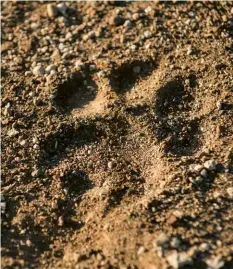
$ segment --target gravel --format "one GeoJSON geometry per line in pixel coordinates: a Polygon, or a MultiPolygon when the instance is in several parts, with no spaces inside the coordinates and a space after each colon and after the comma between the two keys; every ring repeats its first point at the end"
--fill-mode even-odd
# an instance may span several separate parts
{"type": "Polygon", "coordinates": [[[212,171],[216,169],[216,164],[215,160],[209,160],[204,163],[204,167],[208,170],[212,171]]]}
{"type": "Polygon", "coordinates": [[[219,269],[223,267],[225,263],[221,256],[217,256],[207,260],[206,263],[208,265],[208,269],[219,269]]]}
{"type": "Polygon", "coordinates": [[[179,252],[175,251],[173,252],[167,256],[166,257],[166,258],[168,262],[172,267],[176,269],[184,267],[184,266],[192,264],[193,260],[192,259],[186,252],[182,252],[178,253],[179,252]]]}
{"type": "Polygon", "coordinates": [[[45,71],[45,69],[41,66],[37,66],[35,67],[34,67],[32,71],[35,76],[40,76],[44,75],[45,71]]]}
{"type": "Polygon", "coordinates": [[[52,18],[56,17],[58,13],[57,7],[53,4],[48,4],[47,7],[47,15],[52,18]]]}

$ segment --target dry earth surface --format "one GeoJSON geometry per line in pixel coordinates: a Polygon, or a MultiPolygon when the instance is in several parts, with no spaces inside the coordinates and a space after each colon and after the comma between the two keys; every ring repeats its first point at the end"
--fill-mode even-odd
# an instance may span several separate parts
{"type": "Polygon", "coordinates": [[[2,119],[2,191],[1,202],[2,220],[2,268],[71,268],[168,269],[172,268],[211,269],[232,269],[233,241],[233,38],[233,2],[89,2],[1,1],[1,47],[2,119]]]}

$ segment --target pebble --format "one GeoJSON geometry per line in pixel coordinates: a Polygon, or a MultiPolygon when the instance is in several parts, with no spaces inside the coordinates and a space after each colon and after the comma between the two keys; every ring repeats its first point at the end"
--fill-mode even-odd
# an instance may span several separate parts
{"type": "Polygon", "coordinates": [[[164,247],[166,244],[167,246],[167,244],[169,240],[168,236],[164,233],[162,233],[164,232],[160,233],[155,241],[155,246],[160,247],[164,247]]]}
{"type": "Polygon", "coordinates": [[[31,173],[32,178],[33,177],[38,177],[40,175],[40,171],[37,169],[35,170],[31,173]]]}
{"type": "Polygon", "coordinates": [[[140,246],[137,252],[138,256],[139,256],[145,252],[145,250],[144,246],[140,246]]]}
{"type": "Polygon", "coordinates": [[[140,17],[139,13],[135,13],[132,15],[132,19],[136,21],[136,19],[137,21],[140,17]]]}
{"type": "Polygon", "coordinates": [[[191,257],[185,252],[178,253],[176,250],[166,257],[166,258],[168,262],[173,268],[177,269],[183,267],[183,266],[192,264],[192,257],[191,257]]]}
{"type": "Polygon", "coordinates": [[[205,178],[207,178],[208,174],[207,175],[207,170],[205,169],[203,169],[200,173],[201,176],[205,178]]]}
{"type": "Polygon", "coordinates": [[[212,171],[216,169],[216,162],[213,160],[209,160],[204,163],[204,167],[208,170],[212,171]]]}
{"type": "Polygon", "coordinates": [[[62,227],[63,225],[64,227],[64,220],[63,216],[59,216],[58,221],[58,226],[62,227]]]}
{"type": "Polygon", "coordinates": [[[200,184],[203,180],[204,179],[200,176],[198,176],[194,178],[190,178],[191,183],[196,184],[200,184]]]}
{"type": "Polygon", "coordinates": [[[65,39],[67,39],[68,40],[72,38],[72,33],[70,32],[68,32],[65,37],[65,39]]]}
{"type": "Polygon", "coordinates": [[[203,251],[207,251],[210,250],[210,245],[207,243],[203,243],[200,245],[200,249],[203,251]]]}
{"type": "Polygon", "coordinates": [[[127,28],[131,28],[132,26],[132,22],[130,20],[126,20],[124,24],[125,27],[127,28]]]}
{"type": "Polygon", "coordinates": [[[133,71],[135,74],[139,74],[141,70],[141,67],[139,66],[135,66],[134,68],[133,66],[133,71]]]}
{"type": "Polygon", "coordinates": [[[4,108],[3,114],[6,116],[9,116],[11,113],[11,108],[7,106],[4,108]]]}
{"type": "Polygon", "coordinates": [[[92,71],[96,71],[96,66],[92,64],[92,65],[89,66],[89,70],[92,71]]]}
{"type": "Polygon", "coordinates": [[[39,24],[35,22],[31,23],[30,27],[31,25],[31,29],[37,29],[39,26],[39,24]]]}
{"type": "Polygon", "coordinates": [[[112,161],[109,161],[107,165],[109,169],[113,169],[115,165],[116,164],[112,161]]]}
{"type": "Polygon", "coordinates": [[[92,31],[91,31],[87,34],[83,36],[83,40],[86,41],[90,39],[91,39],[95,38],[96,34],[94,30],[92,31]]]}
{"type": "Polygon", "coordinates": [[[46,73],[50,73],[52,70],[56,70],[57,66],[56,68],[56,65],[50,65],[46,67],[46,70],[45,68],[46,73]]]}
{"type": "Polygon", "coordinates": [[[216,106],[218,110],[222,110],[223,107],[223,103],[221,101],[217,101],[216,106]]]}
{"type": "Polygon", "coordinates": [[[48,4],[47,7],[47,12],[48,16],[52,18],[57,16],[58,11],[56,6],[52,4],[48,4]]]}
{"type": "Polygon", "coordinates": [[[148,14],[152,12],[152,8],[153,7],[149,6],[144,10],[146,14],[148,14]]]}
{"type": "Polygon", "coordinates": [[[7,134],[9,137],[12,137],[17,135],[18,134],[20,133],[15,129],[14,128],[10,130],[9,130],[7,134]]]}
{"type": "Polygon", "coordinates": [[[233,187],[228,187],[230,188],[226,188],[228,189],[226,190],[229,197],[232,198],[233,198],[233,187]]]}
{"type": "Polygon", "coordinates": [[[5,214],[6,210],[6,202],[1,202],[1,214],[5,214]]]}
{"type": "Polygon", "coordinates": [[[25,146],[27,146],[27,140],[23,140],[19,142],[20,145],[24,147],[25,146]]]}
{"type": "Polygon", "coordinates": [[[45,73],[45,69],[41,66],[37,66],[35,67],[34,67],[32,71],[35,76],[40,76],[44,74],[45,73]]]}
{"type": "Polygon", "coordinates": [[[193,170],[197,172],[201,171],[203,167],[202,165],[198,164],[196,165],[195,165],[193,170]]]}
{"type": "Polygon", "coordinates": [[[102,70],[98,72],[97,75],[99,78],[104,77],[105,77],[105,72],[102,70]]]}
{"type": "Polygon", "coordinates": [[[33,104],[36,106],[37,106],[41,105],[42,101],[39,97],[38,98],[34,98],[33,100],[33,104]]]}
{"type": "Polygon", "coordinates": [[[118,15],[117,15],[110,17],[109,22],[112,26],[113,25],[118,26],[123,24],[124,23],[124,19],[120,16],[118,15]]]}
{"type": "Polygon", "coordinates": [[[208,259],[206,262],[206,264],[209,266],[206,268],[211,269],[219,269],[223,267],[225,263],[220,256],[218,256],[211,259],[208,259]]]}
{"type": "Polygon", "coordinates": [[[175,248],[179,248],[179,247],[181,244],[181,242],[179,238],[175,237],[173,237],[170,242],[170,245],[175,248]]]}
{"type": "Polygon", "coordinates": [[[144,36],[145,38],[149,38],[152,37],[152,33],[151,32],[147,30],[147,31],[144,32],[144,36]]]}

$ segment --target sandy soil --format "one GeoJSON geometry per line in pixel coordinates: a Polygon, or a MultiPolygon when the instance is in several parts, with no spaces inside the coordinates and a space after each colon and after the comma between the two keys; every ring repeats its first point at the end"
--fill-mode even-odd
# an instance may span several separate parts
{"type": "Polygon", "coordinates": [[[1,5],[2,37],[1,43],[2,115],[2,194],[1,198],[2,248],[2,268],[72,268],[169,269],[173,268],[212,269],[233,269],[233,86],[233,2],[80,2],[34,2],[2,1],[1,5]]]}

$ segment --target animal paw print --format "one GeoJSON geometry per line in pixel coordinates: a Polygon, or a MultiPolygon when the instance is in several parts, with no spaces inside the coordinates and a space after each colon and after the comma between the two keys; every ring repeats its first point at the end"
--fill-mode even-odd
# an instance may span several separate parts
{"type": "Polygon", "coordinates": [[[192,108],[195,101],[194,93],[196,84],[194,75],[190,75],[186,80],[182,77],[177,77],[167,83],[158,90],[156,94],[155,109],[157,117],[156,136],[159,141],[164,142],[164,152],[180,156],[192,154],[197,148],[200,142],[199,138],[200,134],[199,119],[192,116],[192,108]]]}
{"type": "MultiPolygon", "coordinates": [[[[123,202],[127,197],[143,195],[145,190],[144,186],[146,174],[139,154],[143,152],[142,148],[149,149],[155,142],[155,135],[159,146],[164,144],[164,152],[174,155],[181,156],[194,153],[199,144],[199,119],[193,118],[192,106],[195,101],[195,76],[191,75],[187,78],[177,77],[156,89],[153,88],[153,80],[157,65],[153,59],[146,60],[125,62],[112,70],[107,78],[109,85],[109,91],[113,93],[114,99],[112,107],[105,114],[90,116],[69,119],[58,127],[54,132],[47,135],[40,145],[41,152],[38,162],[38,166],[42,166],[48,169],[56,169],[62,163],[67,161],[72,165],[77,162],[77,155],[81,165],[80,171],[84,171],[87,176],[89,183],[85,185],[85,176],[81,184],[79,178],[73,173],[71,178],[64,179],[69,189],[79,190],[81,185],[81,192],[89,194],[100,183],[91,179],[90,174],[99,175],[105,174],[102,179],[107,187],[103,187],[106,201],[102,212],[106,214],[123,202]],[[109,169],[107,163],[109,159],[114,161],[114,167],[109,169]],[[86,154],[85,148],[92,148],[92,155],[86,154]],[[153,90],[146,92],[147,86],[153,90]],[[140,74],[134,71],[140,69],[140,74]],[[140,102],[140,96],[142,96],[143,102],[140,102]],[[134,102],[138,98],[140,103],[134,102]],[[151,99],[154,94],[155,100],[151,99]],[[91,183],[92,188],[88,187],[91,183]]],[[[84,78],[78,74],[74,74],[68,80],[58,86],[54,101],[57,107],[69,114],[78,109],[82,110],[84,106],[88,107],[92,101],[96,100],[100,90],[92,77],[86,74],[84,78]]],[[[71,174],[70,170],[66,171],[65,175],[71,174]]]]}

